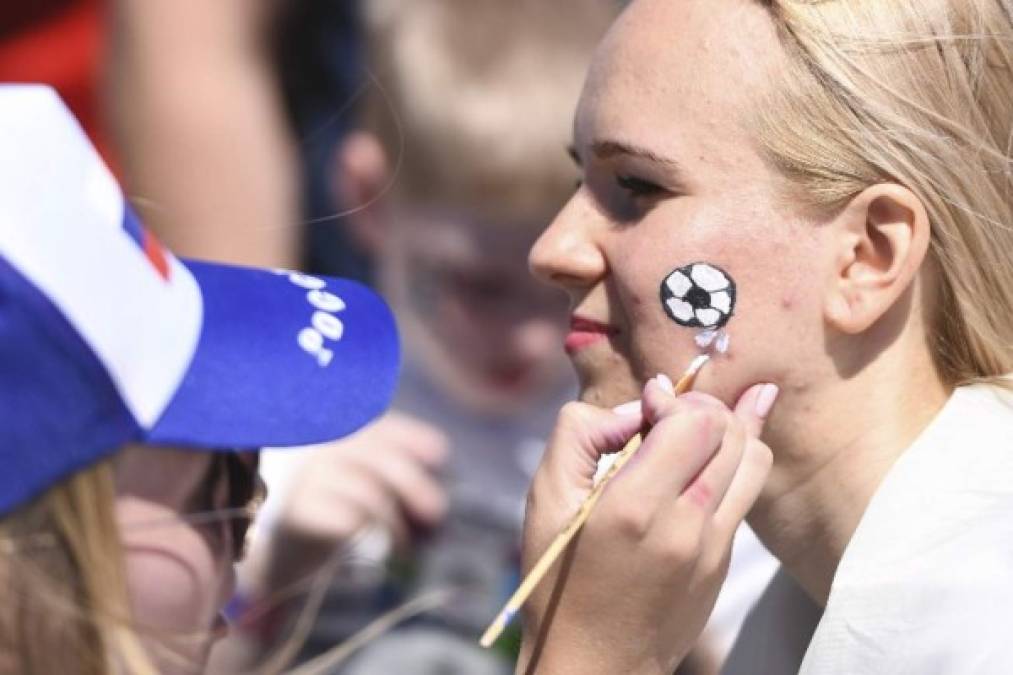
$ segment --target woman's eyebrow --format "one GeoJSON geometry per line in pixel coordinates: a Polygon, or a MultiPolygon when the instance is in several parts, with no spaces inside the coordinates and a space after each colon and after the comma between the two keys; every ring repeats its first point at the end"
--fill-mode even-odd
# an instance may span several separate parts
{"type": "Polygon", "coordinates": [[[681,168],[678,162],[673,159],[667,158],[647,149],[620,141],[603,140],[594,142],[591,146],[593,153],[600,159],[607,159],[619,155],[626,155],[642,158],[677,169],[681,168]]]}

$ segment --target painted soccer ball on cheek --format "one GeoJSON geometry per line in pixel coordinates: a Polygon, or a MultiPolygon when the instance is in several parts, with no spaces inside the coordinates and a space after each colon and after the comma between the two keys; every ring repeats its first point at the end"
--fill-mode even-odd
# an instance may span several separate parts
{"type": "Polygon", "coordinates": [[[707,263],[697,262],[679,268],[670,273],[661,284],[661,301],[668,316],[681,326],[702,329],[695,339],[699,347],[707,350],[713,343],[719,352],[724,353],[728,350],[729,339],[723,328],[733,315],[736,298],[736,285],[728,274],[716,266],[707,263]]]}
{"type": "Polygon", "coordinates": [[[736,297],[736,288],[731,278],[721,269],[707,263],[695,263],[676,269],[666,278],[661,287],[661,296],[668,315],[679,324],[686,327],[716,330],[722,328],[732,316],[736,297]]]}

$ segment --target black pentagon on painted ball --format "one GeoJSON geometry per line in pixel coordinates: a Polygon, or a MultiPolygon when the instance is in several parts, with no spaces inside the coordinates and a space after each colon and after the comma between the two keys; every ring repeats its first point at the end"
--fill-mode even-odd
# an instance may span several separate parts
{"type": "Polygon", "coordinates": [[[679,325],[690,328],[705,328],[711,330],[718,330],[724,327],[734,314],[737,297],[737,289],[734,279],[722,268],[714,264],[698,261],[675,269],[664,278],[660,285],[660,300],[666,314],[679,325]],[[711,293],[698,286],[691,273],[696,265],[703,265],[719,272],[728,281],[728,287],[722,290],[728,293],[730,299],[728,312],[723,312],[719,309],[714,308],[721,316],[716,323],[704,326],[696,316],[696,310],[710,308],[711,293]],[[692,284],[681,299],[692,307],[694,311],[693,316],[687,320],[681,319],[675,315],[668,305],[668,300],[676,297],[669,288],[667,281],[677,272],[681,273],[692,284]]]}
{"type": "Polygon", "coordinates": [[[703,309],[709,307],[710,299],[710,293],[694,285],[687,293],[684,299],[687,302],[695,309],[703,309]]]}

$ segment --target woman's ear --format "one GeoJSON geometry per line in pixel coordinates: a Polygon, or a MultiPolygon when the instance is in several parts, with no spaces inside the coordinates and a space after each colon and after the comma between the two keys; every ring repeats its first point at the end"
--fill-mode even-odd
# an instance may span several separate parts
{"type": "Polygon", "coordinates": [[[380,141],[374,134],[363,131],[354,131],[347,134],[337,147],[334,154],[332,178],[333,194],[349,233],[367,253],[377,255],[384,244],[386,232],[386,221],[383,216],[384,196],[390,186],[390,172],[387,156],[380,141]]]}
{"type": "Polygon", "coordinates": [[[825,316],[829,323],[845,334],[857,334],[867,330],[888,311],[911,285],[918,273],[929,249],[931,228],[927,213],[920,199],[904,186],[884,183],[871,186],[854,197],[830,225],[837,230],[835,239],[839,246],[825,305],[825,316]]]}

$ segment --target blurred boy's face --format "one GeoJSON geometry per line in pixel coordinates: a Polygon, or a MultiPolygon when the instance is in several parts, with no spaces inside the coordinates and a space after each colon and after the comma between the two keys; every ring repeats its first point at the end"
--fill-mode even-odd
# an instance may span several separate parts
{"type": "Polygon", "coordinates": [[[502,218],[497,221],[464,211],[401,207],[391,210],[388,236],[379,261],[381,280],[398,313],[405,336],[405,347],[428,376],[459,402],[479,412],[509,414],[541,395],[559,391],[571,378],[562,350],[567,305],[564,294],[534,281],[527,267],[527,252],[547,221],[534,218],[502,218]]]}

